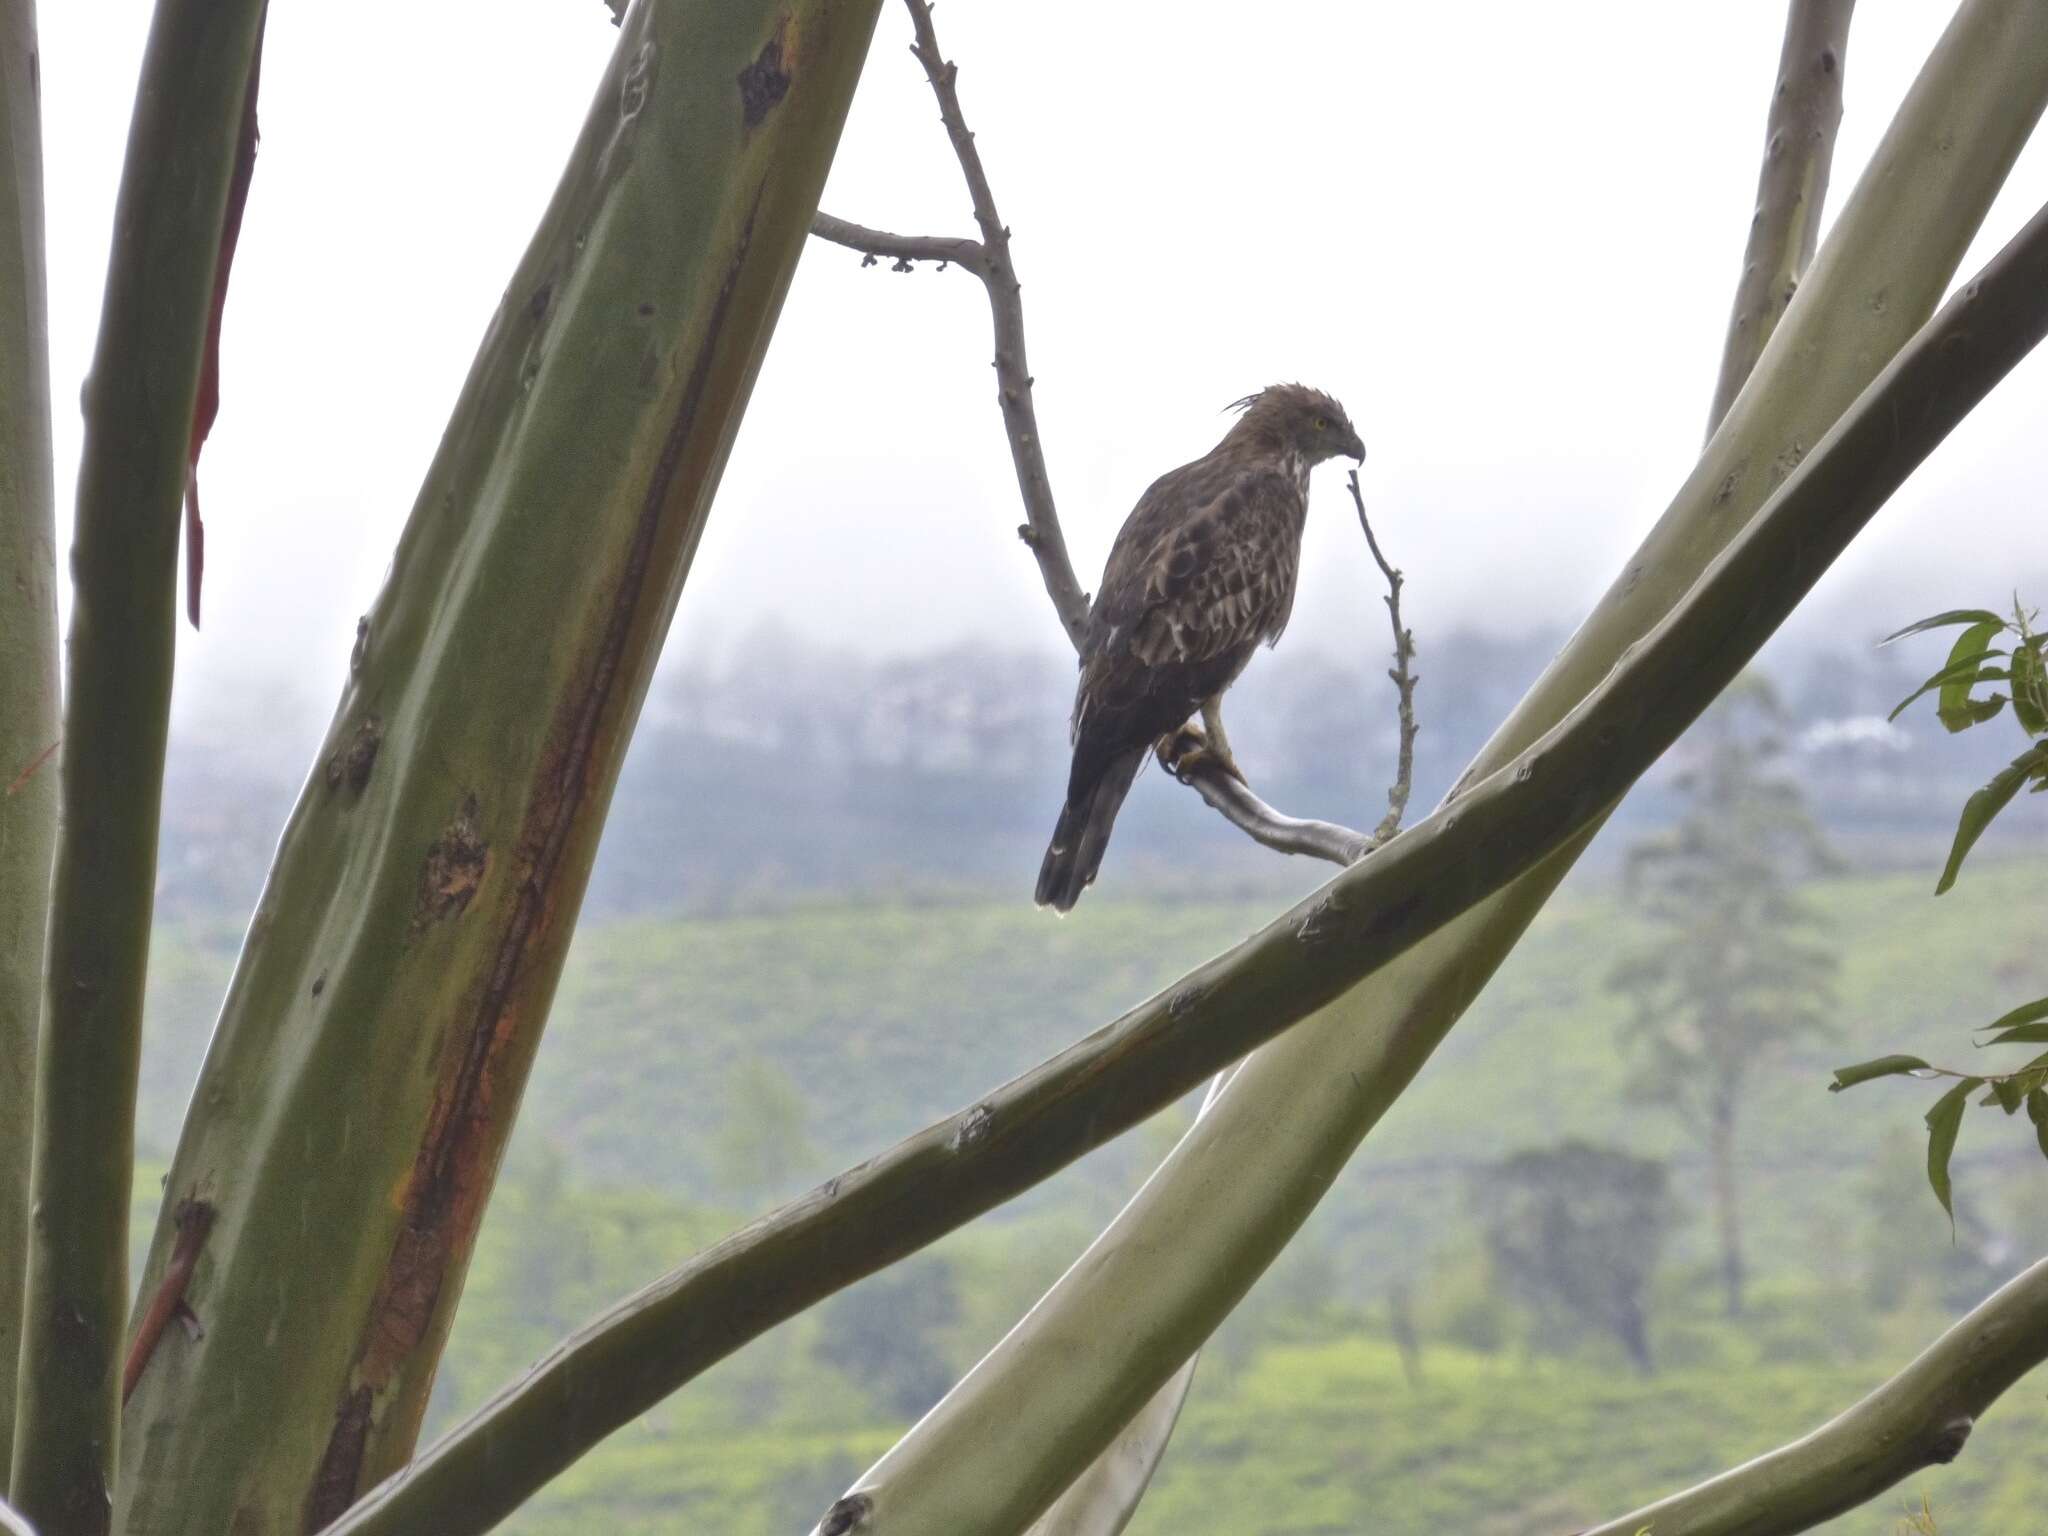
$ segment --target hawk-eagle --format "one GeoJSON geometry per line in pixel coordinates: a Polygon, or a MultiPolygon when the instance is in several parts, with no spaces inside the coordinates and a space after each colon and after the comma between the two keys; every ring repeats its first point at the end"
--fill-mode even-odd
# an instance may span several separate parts
{"type": "Polygon", "coordinates": [[[1293,606],[1311,468],[1335,455],[1364,459],[1363,443],[1340,405],[1327,393],[1282,383],[1237,402],[1242,415],[1210,453],[1159,478],[1143,494],[1115,540],[1087,623],[1071,729],[1074,752],[1065,802],[1038,878],[1035,901],[1066,913],[1096,876],[1115,817],[1148,751],[1200,711],[1208,728],[1204,750],[1236,773],[1222,730],[1219,702],[1261,643],[1277,642],[1293,606]]]}

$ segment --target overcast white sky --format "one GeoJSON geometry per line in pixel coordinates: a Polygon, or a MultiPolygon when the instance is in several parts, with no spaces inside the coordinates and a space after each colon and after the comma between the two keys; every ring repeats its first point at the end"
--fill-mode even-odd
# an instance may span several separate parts
{"type": "MultiPolygon", "coordinates": [[[[1420,629],[1573,622],[1603,587],[1696,453],[1746,224],[1782,27],[1783,2],[1422,5],[1340,0],[1275,0],[1257,8],[1160,0],[949,0],[936,15],[1016,245],[1046,449],[1077,566],[1091,587],[1116,526],[1151,477],[1206,450],[1225,427],[1224,403],[1278,378],[1301,378],[1343,398],[1368,442],[1367,490],[1420,629]]],[[[181,637],[181,714],[209,693],[288,684],[323,716],[474,347],[553,184],[615,34],[601,0],[360,0],[273,7],[263,74],[262,147],[225,327],[223,409],[201,470],[209,534],[205,632],[181,637]]],[[[972,637],[1059,644],[1034,568],[1012,533],[1020,510],[992,396],[986,302],[963,273],[896,275],[814,242],[799,270],[670,643],[670,657],[719,649],[764,620],[883,651],[972,637]]],[[[1981,536],[2041,527],[2048,361],[2036,356],[1932,460],[1822,592],[1822,608],[1871,599],[1870,634],[1943,605],[1995,599],[2011,565],[1979,553],[1981,536]]],[[[66,518],[79,444],[76,402],[93,340],[118,165],[149,7],[141,0],[41,6],[60,516],[66,518]]],[[[843,217],[908,231],[971,233],[969,210],[895,0],[889,0],[824,204],[843,217]]],[[[1862,0],[1851,41],[1831,211],[1850,187],[1950,8],[1927,0],[1862,0]]],[[[1378,649],[1383,620],[1335,469],[1318,489],[1296,626],[1313,644],[1378,649]]],[[[2035,142],[1964,270],[1979,263],[2048,196],[2048,149],[2035,142]]]]}

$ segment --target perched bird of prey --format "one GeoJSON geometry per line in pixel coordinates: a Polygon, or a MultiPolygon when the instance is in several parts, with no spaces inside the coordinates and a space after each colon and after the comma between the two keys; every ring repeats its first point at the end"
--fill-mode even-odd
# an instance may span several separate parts
{"type": "Polygon", "coordinates": [[[1278,641],[1294,601],[1311,468],[1337,455],[1364,461],[1364,447],[1343,409],[1330,395],[1296,384],[1281,384],[1237,402],[1242,415],[1210,453],[1161,477],[1145,491],[1116,538],[1090,613],[1080,659],[1081,673],[1071,725],[1074,753],[1065,802],[1038,878],[1035,901],[1066,913],[1097,875],[1117,812],[1149,750],[1201,712],[1207,734],[1179,758],[1183,766],[1205,753],[1239,777],[1221,726],[1220,699],[1261,644],[1278,641]]]}

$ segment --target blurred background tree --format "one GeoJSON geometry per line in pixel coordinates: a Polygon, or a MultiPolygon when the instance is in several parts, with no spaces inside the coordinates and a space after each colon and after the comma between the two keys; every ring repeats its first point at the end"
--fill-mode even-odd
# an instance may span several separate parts
{"type": "Polygon", "coordinates": [[[1742,1313],[1745,1279],[1736,1135],[1750,1075],[1793,1040],[1827,1030],[1837,963],[1815,909],[1798,888],[1801,879],[1839,864],[1796,782],[1771,771],[1784,749],[1785,709],[1768,681],[1751,675],[1703,718],[1685,748],[1690,758],[1677,779],[1685,808],[1675,825],[1630,846],[1623,887],[1653,932],[1611,972],[1610,985],[1632,1004],[1621,1038],[1634,1063],[1634,1091],[1642,1101],[1667,1105],[1706,1149],[1725,1306],[1730,1317],[1742,1313]]]}
{"type": "Polygon", "coordinates": [[[1537,1341],[1549,1349],[1565,1349],[1588,1330],[1612,1338],[1644,1376],[1653,1372],[1647,1305],[1649,1288],[1676,1214],[1664,1163],[1573,1138],[1551,1147],[1522,1151],[1495,1164],[1476,1184],[1488,1252],[1499,1286],[1529,1308],[1537,1322],[1537,1341]]]}

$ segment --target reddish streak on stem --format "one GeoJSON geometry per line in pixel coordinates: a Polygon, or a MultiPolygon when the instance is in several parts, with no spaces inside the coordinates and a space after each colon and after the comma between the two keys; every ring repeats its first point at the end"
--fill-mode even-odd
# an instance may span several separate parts
{"type": "Polygon", "coordinates": [[[61,737],[40,751],[6,787],[5,796],[11,798],[25,788],[35,775],[56,752],[61,744],[61,737]]]}
{"type": "Polygon", "coordinates": [[[257,108],[263,26],[261,22],[246,91],[234,169],[226,205],[188,453],[188,472],[185,491],[187,608],[189,620],[195,629],[199,628],[204,557],[204,529],[198,495],[197,466],[201,451],[217,416],[220,402],[219,357],[221,332],[229,279],[253,173],[258,143],[257,108]]]}
{"type": "Polygon", "coordinates": [[[216,1214],[213,1204],[190,1198],[180,1204],[175,1216],[178,1235],[167,1269],[141,1320],[124,1367],[122,1397],[125,1406],[170,1322],[185,1308],[184,1295],[216,1214]]]}

